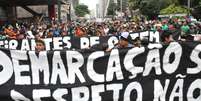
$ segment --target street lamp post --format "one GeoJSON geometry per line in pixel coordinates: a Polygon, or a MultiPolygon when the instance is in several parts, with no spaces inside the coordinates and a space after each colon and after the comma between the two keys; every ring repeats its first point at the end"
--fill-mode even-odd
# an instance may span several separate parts
{"type": "Polygon", "coordinates": [[[123,6],[123,2],[124,1],[120,0],[120,7],[121,19],[123,15],[122,16],[123,6]]]}
{"type": "MultiPolygon", "coordinates": [[[[190,11],[191,7],[191,0],[188,0],[188,8],[190,11]]],[[[190,12],[188,12],[188,15],[190,15],[190,12]]]]}
{"type": "Polygon", "coordinates": [[[58,21],[61,22],[61,1],[59,0],[57,0],[58,8],[58,21]]]}
{"type": "Polygon", "coordinates": [[[188,0],[188,7],[190,10],[191,4],[191,0],[188,0]]]}

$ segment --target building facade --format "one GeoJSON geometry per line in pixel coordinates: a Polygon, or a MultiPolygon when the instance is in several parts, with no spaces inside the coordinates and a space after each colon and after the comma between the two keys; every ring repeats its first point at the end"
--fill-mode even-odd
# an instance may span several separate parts
{"type": "Polygon", "coordinates": [[[122,0],[122,10],[125,11],[127,9],[128,5],[128,0],[122,0]]]}
{"type": "Polygon", "coordinates": [[[99,4],[98,2],[99,6],[96,6],[99,8],[96,8],[100,11],[99,12],[97,12],[97,16],[98,14],[100,19],[101,18],[105,17],[107,13],[106,14],[107,10],[107,9],[109,5],[109,1],[111,0],[99,0],[99,4]]]}

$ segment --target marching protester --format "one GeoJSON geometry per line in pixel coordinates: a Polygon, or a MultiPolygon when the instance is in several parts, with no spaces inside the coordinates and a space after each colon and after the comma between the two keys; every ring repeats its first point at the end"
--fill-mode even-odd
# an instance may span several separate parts
{"type": "Polygon", "coordinates": [[[8,27],[4,29],[4,31],[5,35],[11,39],[17,39],[17,34],[15,30],[14,32],[14,28],[10,25],[8,27]]]}
{"type": "Polygon", "coordinates": [[[122,32],[120,36],[119,35],[119,40],[117,44],[113,45],[115,46],[111,48],[107,47],[105,51],[109,52],[113,49],[119,49],[126,48],[130,48],[134,47],[132,40],[129,33],[127,32],[122,32]]]}
{"type": "Polygon", "coordinates": [[[161,36],[161,40],[163,44],[168,44],[172,42],[173,41],[174,41],[172,36],[172,32],[170,31],[163,31],[162,35],[161,36]]]}
{"type": "MultiPolygon", "coordinates": [[[[125,39],[127,39],[127,36],[125,36],[125,33],[137,33],[145,31],[150,31],[148,30],[155,32],[157,31],[162,34],[160,34],[162,38],[167,37],[165,33],[168,31],[176,31],[170,35],[177,41],[178,40],[180,36],[181,40],[185,39],[185,36],[189,36],[189,34],[193,35],[197,35],[196,36],[197,39],[201,39],[201,38],[197,37],[200,34],[201,24],[199,21],[195,22],[188,21],[184,18],[165,18],[167,19],[157,20],[144,20],[132,21],[134,20],[127,21],[123,21],[113,20],[105,22],[90,22],[80,21],[78,22],[74,21],[70,21],[62,23],[58,22],[50,23],[41,22],[41,24],[37,24],[25,22],[17,24],[13,24],[4,25],[5,27],[1,26],[1,35],[2,39],[33,39],[40,40],[44,38],[63,37],[68,36],[77,37],[82,38],[80,37],[97,36],[101,36],[99,37],[112,35],[115,36],[124,36],[125,39]]],[[[136,44],[136,41],[140,42],[140,40],[133,40],[135,42],[129,42],[132,44],[136,44]]],[[[125,40],[120,39],[119,43],[122,44],[125,40]]]]}
{"type": "Polygon", "coordinates": [[[133,47],[132,42],[131,44],[131,39],[128,32],[122,32],[119,40],[118,47],[119,48],[126,48],[133,47]]]}
{"type": "Polygon", "coordinates": [[[130,36],[128,32],[122,32],[120,36],[119,37],[119,42],[111,49],[107,49],[107,51],[111,51],[113,49],[118,48],[116,49],[125,48],[129,48],[133,47],[132,41],[130,36]]]}
{"type": "Polygon", "coordinates": [[[141,41],[139,37],[138,37],[133,40],[134,42],[133,43],[133,47],[141,47],[142,43],[141,45],[141,41]]]}
{"type": "Polygon", "coordinates": [[[42,51],[45,51],[45,42],[42,40],[39,39],[35,41],[36,44],[35,49],[36,53],[38,53],[42,51]]]}
{"type": "Polygon", "coordinates": [[[86,34],[84,29],[79,25],[75,28],[75,36],[78,37],[84,37],[85,35],[86,34]]]}
{"type": "Polygon", "coordinates": [[[181,35],[183,36],[187,34],[190,34],[190,28],[186,21],[184,21],[182,26],[181,27],[181,35]]]}

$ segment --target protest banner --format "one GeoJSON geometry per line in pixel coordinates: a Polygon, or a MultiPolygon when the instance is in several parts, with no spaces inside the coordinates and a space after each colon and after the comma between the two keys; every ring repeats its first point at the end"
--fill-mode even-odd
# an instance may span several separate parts
{"type": "MultiPolygon", "coordinates": [[[[109,48],[116,46],[114,45],[118,43],[119,37],[117,36],[104,36],[100,37],[96,36],[80,37],[82,38],[74,37],[67,36],[65,37],[59,37],[47,38],[43,39],[45,43],[46,47],[46,50],[55,50],[72,49],[85,49],[93,47],[95,45],[100,44],[98,45],[107,44],[109,48]]],[[[4,48],[22,50],[35,50],[35,39],[24,39],[22,40],[0,40],[0,47],[4,48]]],[[[136,37],[140,37],[141,39],[145,38],[149,39],[149,42],[155,43],[159,43],[160,41],[159,33],[158,32],[146,31],[144,32],[132,33],[130,34],[131,38],[131,39],[135,39],[136,37]]]]}
{"type": "Polygon", "coordinates": [[[155,48],[149,49],[144,47],[140,47],[124,49],[114,49],[110,52],[87,50],[65,50],[43,51],[38,54],[33,51],[25,51],[4,49],[0,49],[0,55],[1,59],[0,64],[0,99],[3,101],[57,101],[201,101],[201,60],[200,56],[201,50],[201,44],[194,42],[187,42],[183,43],[173,42],[168,45],[163,45],[161,49],[155,48]]]}

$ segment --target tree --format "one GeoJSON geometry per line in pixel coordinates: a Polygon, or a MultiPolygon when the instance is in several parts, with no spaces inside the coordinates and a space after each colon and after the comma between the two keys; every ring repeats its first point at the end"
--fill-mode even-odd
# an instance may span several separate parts
{"type": "MultiPolygon", "coordinates": [[[[180,1],[182,0],[171,0],[167,0],[168,5],[172,5],[172,4],[176,5],[180,5],[181,2],[180,1]]],[[[185,1],[183,0],[182,1],[185,1]]]]}
{"type": "MultiPolygon", "coordinates": [[[[195,8],[196,7],[201,6],[200,1],[201,3],[201,0],[190,0],[190,4],[191,8],[195,8]]],[[[185,6],[189,5],[188,4],[188,0],[178,0],[180,5],[185,6]]]]}
{"type": "Polygon", "coordinates": [[[133,18],[134,13],[133,15],[133,11],[139,9],[141,0],[130,0],[128,1],[129,9],[131,11],[131,15],[133,18]]]}
{"type": "Polygon", "coordinates": [[[140,2],[140,6],[139,7],[142,14],[147,16],[149,18],[147,19],[152,19],[158,15],[160,11],[161,7],[161,2],[160,4],[161,0],[143,0],[140,2]]]}
{"type": "Polygon", "coordinates": [[[85,15],[90,13],[89,8],[88,10],[88,6],[81,4],[82,5],[77,5],[75,8],[75,12],[76,16],[80,17],[84,17],[85,15]]]}
{"type": "Polygon", "coordinates": [[[135,10],[139,8],[141,0],[129,0],[129,8],[133,10],[135,10]]]}
{"type": "Polygon", "coordinates": [[[174,4],[170,5],[170,6],[166,8],[161,10],[160,13],[161,14],[178,14],[185,13],[185,14],[189,13],[189,10],[186,8],[181,6],[177,6],[174,4]]]}
{"type": "MultiPolygon", "coordinates": [[[[159,14],[170,14],[171,12],[174,13],[185,13],[190,11],[185,8],[187,8],[188,0],[129,0],[129,6],[130,10],[134,10],[139,9],[142,14],[146,16],[148,16],[148,18],[152,18],[158,15],[159,14]]],[[[199,4],[201,8],[201,0],[191,0],[191,8],[198,7],[199,7],[199,4]],[[199,3],[200,1],[200,5],[199,3]]],[[[199,11],[198,9],[197,11],[199,11]]]]}
{"type": "Polygon", "coordinates": [[[195,18],[200,19],[201,19],[201,0],[199,0],[199,3],[195,2],[198,4],[195,6],[194,6],[191,12],[191,13],[195,18]]]}
{"type": "MultiPolygon", "coordinates": [[[[140,10],[143,14],[148,16],[150,18],[156,17],[159,13],[160,15],[160,12],[161,10],[166,8],[170,6],[171,5],[179,6],[178,9],[181,10],[180,8],[182,8],[184,8],[180,6],[181,0],[141,0],[140,5],[140,10]]],[[[185,9],[182,9],[183,11],[185,9]]],[[[176,8],[177,10],[177,7],[176,8]]]]}

